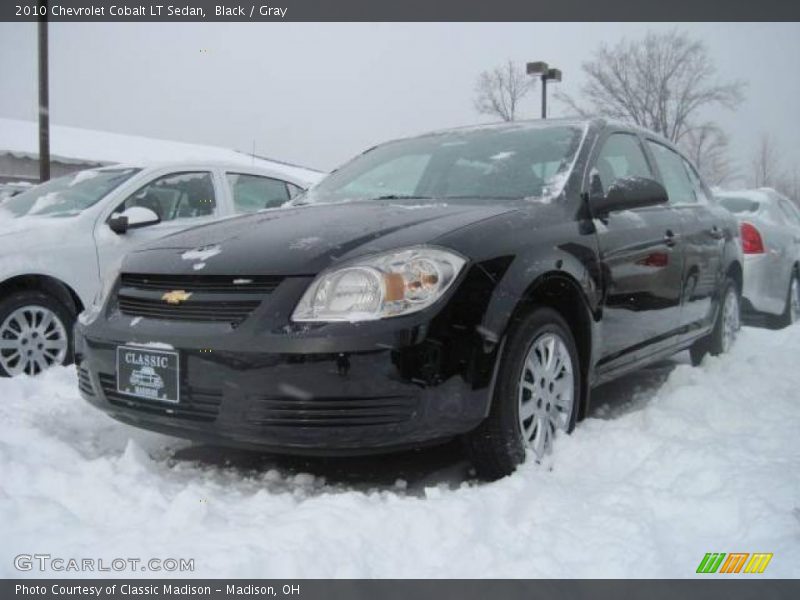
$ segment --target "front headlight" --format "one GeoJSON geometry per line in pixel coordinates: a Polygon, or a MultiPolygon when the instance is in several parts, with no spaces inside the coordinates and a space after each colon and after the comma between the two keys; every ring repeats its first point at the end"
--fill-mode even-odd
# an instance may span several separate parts
{"type": "Polygon", "coordinates": [[[365,321],[409,314],[424,309],[438,300],[452,284],[467,261],[455,252],[436,247],[418,246],[365,257],[320,274],[309,287],[298,304],[291,318],[295,322],[365,321]]]}

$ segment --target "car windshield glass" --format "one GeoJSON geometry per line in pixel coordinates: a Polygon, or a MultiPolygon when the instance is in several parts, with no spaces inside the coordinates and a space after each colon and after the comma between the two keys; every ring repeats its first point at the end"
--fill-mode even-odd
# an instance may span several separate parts
{"type": "Polygon", "coordinates": [[[759,202],[753,200],[748,198],[740,197],[725,196],[718,198],[719,203],[730,212],[735,213],[757,212],[760,206],[759,202]]]}
{"type": "Polygon", "coordinates": [[[0,207],[0,211],[14,217],[40,215],[45,216],[70,216],[81,212],[94,204],[133,175],[138,169],[118,169],[86,170],[51,180],[11,198],[0,207]]]}
{"type": "Polygon", "coordinates": [[[386,200],[434,198],[444,200],[481,198],[500,199],[545,198],[560,193],[582,139],[583,128],[572,125],[554,125],[548,126],[521,124],[499,128],[492,127],[458,130],[388,143],[366,152],[337,170],[308,192],[297,198],[296,204],[310,204],[365,200],[386,200]]]}

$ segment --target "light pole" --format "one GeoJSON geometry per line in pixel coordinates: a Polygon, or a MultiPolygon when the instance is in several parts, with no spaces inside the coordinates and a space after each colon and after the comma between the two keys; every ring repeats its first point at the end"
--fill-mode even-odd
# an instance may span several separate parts
{"type": "Polygon", "coordinates": [[[547,119],[547,81],[561,82],[562,78],[562,73],[560,69],[550,68],[547,62],[540,61],[527,63],[527,74],[532,75],[539,76],[542,86],[542,102],[541,119],[547,119]]]}
{"type": "Polygon", "coordinates": [[[50,164],[49,89],[48,60],[48,24],[46,15],[49,2],[45,1],[41,4],[45,7],[39,19],[38,26],[38,51],[39,99],[39,158],[40,182],[44,182],[50,179],[50,164]]]}

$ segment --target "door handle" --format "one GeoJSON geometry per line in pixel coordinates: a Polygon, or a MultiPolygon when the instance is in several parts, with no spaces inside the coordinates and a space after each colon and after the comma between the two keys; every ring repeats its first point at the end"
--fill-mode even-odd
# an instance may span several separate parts
{"type": "Polygon", "coordinates": [[[708,231],[709,234],[713,239],[718,240],[722,239],[724,236],[724,231],[714,224],[708,231]]]}
{"type": "Polygon", "coordinates": [[[663,240],[665,244],[669,247],[674,247],[677,241],[677,237],[675,233],[670,229],[665,232],[663,240]]]}

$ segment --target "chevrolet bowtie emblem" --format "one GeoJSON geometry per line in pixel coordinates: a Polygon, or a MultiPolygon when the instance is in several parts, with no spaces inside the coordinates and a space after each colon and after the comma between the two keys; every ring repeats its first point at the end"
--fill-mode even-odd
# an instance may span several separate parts
{"type": "Polygon", "coordinates": [[[187,300],[192,294],[191,292],[187,292],[183,290],[172,290],[174,291],[167,292],[162,295],[161,299],[169,304],[177,305],[187,300]]]}

